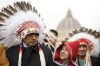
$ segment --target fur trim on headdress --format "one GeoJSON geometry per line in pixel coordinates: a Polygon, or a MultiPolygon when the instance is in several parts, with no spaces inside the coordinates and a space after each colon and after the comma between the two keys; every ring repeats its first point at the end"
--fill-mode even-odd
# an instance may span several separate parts
{"type": "Polygon", "coordinates": [[[40,14],[38,14],[36,9],[34,8],[36,7],[31,8],[33,7],[28,3],[22,2],[16,2],[16,4],[15,2],[13,6],[15,7],[10,6],[6,6],[8,7],[2,9],[2,12],[0,12],[0,22],[1,26],[0,35],[1,38],[0,39],[4,38],[4,39],[0,41],[4,44],[5,44],[6,47],[10,47],[20,43],[20,38],[18,37],[17,39],[15,36],[16,31],[17,27],[23,23],[30,21],[37,22],[35,23],[39,24],[40,29],[39,36],[39,42],[42,43],[41,39],[42,40],[43,40],[42,36],[45,28],[44,24],[41,18],[40,19],[40,14]]]}

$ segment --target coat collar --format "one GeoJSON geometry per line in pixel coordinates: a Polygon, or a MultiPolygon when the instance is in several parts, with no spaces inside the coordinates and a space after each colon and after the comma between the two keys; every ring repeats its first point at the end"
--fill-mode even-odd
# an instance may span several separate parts
{"type": "Polygon", "coordinates": [[[37,44],[32,47],[28,47],[24,42],[23,45],[23,51],[29,50],[32,51],[39,52],[38,49],[38,44],[37,44]]]}

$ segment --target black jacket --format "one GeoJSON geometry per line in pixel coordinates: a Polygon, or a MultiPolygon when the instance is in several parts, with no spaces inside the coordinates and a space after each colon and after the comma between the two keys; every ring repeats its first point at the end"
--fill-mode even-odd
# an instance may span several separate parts
{"type": "Polygon", "coordinates": [[[91,56],[91,58],[92,66],[100,66],[100,57],[95,57],[91,56]]]}
{"type": "MultiPolygon", "coordinates": [[[[32,48],[27,48],[23,47],[22,61],[22,66],[41,66],[40,62],[40,58],[38,50],[38,45],[36,45],[32,48]]],[[[19,49],[19,45],[15,46],[14,46],[8,49],[7,50],[6,55],[7,53],[7,57],[9,61],[10,66],[18,66],[18,61],[19,49]]],[[[46,62],[46,66],[53,66],[53,63],[52,54],[50,50],[51,49],[49,49],[43,45],[40,45],[44,53],[45,58],[46,62]]]]}
{"type": "Polygon", "coordinates": [[[44,45],[49,48],[51,51],[52,52],[54,53],[54,49],[49,43],[50,47],[50,49],[47,44],[46,46],[44,43],[41,45],[44,45]]]}

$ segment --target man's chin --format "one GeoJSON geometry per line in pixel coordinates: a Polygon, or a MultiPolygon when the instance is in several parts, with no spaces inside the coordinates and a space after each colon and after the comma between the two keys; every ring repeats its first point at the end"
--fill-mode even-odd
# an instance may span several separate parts
{"type": "Polygon", "coordinates": [[[78,54],[81,56],[85,56],[87,54],[78,54]]]}
{"type": "Polygon", "coordinates": [[[37,44],[30,44],[29,46],[31,47],[37,44]]]}

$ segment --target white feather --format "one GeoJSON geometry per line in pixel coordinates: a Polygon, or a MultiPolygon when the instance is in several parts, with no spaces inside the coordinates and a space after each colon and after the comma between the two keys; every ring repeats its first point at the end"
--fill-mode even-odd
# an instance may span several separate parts
{"type": "Polygon", "coordinates": [[[91,54],[93,56],[98,57],[100,53],[100,43],[98,38],[96,38],[92,35],[85,33],[79,33],[75,35],[68,39],[68,41],[73,41],[77,40],[81,38],[83,38],[87,39],[91,41],[93,45],[93,50],[91,54]]]}
{"type": "Polygon", "coordinates": [[[5,39],[1,41],[6,47],[10,47],[16,45],[20,43],[20,38],[16,39],[14,35],[15,31],[16,33],[16,28],[21,24],[28,21],[33,21],[39,24],[40,28],[40,34],[39,32],[40,36],[39,34],[39,39],[38,39],[41,44],[42,39],[43,40],[42,36],[45,29],[44,22],[43,24],[42,19],[39,18],[36,13],[35,13],[31,11],[26,12],[20,11],[22,12],[19,12],[12,16],[9,16],[11,17],[4,22],[7,26],[2,27],[2,30],[4,28],[7,30],[3,30],[1,34],[2,34],[3,37],[7,37],[5,39]]]}

